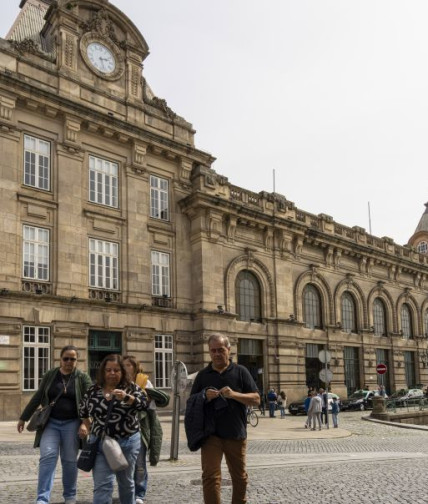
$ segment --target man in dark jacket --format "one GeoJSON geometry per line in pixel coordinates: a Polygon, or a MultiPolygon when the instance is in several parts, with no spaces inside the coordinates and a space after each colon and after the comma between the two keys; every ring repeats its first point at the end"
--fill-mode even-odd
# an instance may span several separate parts
{"type": "Polygon", "coordinates": [[[246,493],[248,478],[246,470],[246,441],[247,433],[246,410],[247,406],[258,406],[260,402],[260,396],[255,383],[248,370],[243,366],[232,363],[230,359],[230,343],[228,337],[221,334],[212,334],[207,341],[212,362],[198,374],[192,388],[191,394],[197,394],[204,390],[208,412],[214,418],[215,430],[202,444],[201,453],[204,504],[221,504],[221,462],[224,453],[231,477],[233,487],[232,504],[243,504],[247,502],[246,493]]]}

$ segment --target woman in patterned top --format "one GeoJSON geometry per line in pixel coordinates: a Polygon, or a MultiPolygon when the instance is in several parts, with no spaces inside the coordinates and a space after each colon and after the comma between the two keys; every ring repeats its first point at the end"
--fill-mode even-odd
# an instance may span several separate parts
{"type": "Polygon", "coordinates": [[[100,366],[96,383],[90,388],[81,401],[79,410],[80,418],[89,428],[92,418],[91,438],[101,437],[104,431],[109,436],[118,441],[129,464],[128,468],[115,474],[110,468],[102,452],[101,443],[100,443],[93,470],[94,490],[93,504],[104,504],[111,503],[115,475],[118,483],[119,495],[121,504],[135,504],[134,476],[135,464],[141,445],[137,412],[147,409],[147,401],[140,387],[130,381],[122,362],[121,355],[111,354],[104,358],[100,366]],[[112,409],[107,425],[105,421],[110,401],[114,401],[112,409]]]}

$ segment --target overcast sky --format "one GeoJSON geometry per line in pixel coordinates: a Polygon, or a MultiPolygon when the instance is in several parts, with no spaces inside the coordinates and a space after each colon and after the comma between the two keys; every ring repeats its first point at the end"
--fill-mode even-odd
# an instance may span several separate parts
{"type": "MultiPolygon", "coordinates": [[[[218,158],[212,167],[234,184],[255,192],[273,190],[273,170],[275,170],[276,190],[307,212],[329,214],[338,222],[348,226],[358,225],[369,230],[368,201],[371,207],[372,233],[378,236],[389,236],[400,244],[405,244],[414,231],[428,201],[428,2],[424,0],[245,0],[110,0],[136,23],[150,47],[150,54],[144,63],[144,74],[156,95],[166,99],[172,109],[193,124],[196,131],[196,146],[218,158]]],[[[8,0],[6,10],[3,1],[0,31],[3,37],[19,10],[19,0],[8,0]]]]}

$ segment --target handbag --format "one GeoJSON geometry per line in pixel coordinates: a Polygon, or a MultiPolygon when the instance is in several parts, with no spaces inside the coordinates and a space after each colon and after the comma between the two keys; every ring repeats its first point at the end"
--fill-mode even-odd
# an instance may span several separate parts
{"type": "Polygon", "coordinates": [[[77,467],[82,470],[86,472],[90,472],[94,467],[100,439],[96,438],[92,441],[84,441],[83,448],[81,451],[77,461],[77,467]]]}
{"type": "Polygon", "coordinates": [[[113,472],[117,472],[125,469],[130,465],[125,457],[119,444],[114,438],[112,438],[106,434],[107,425],[111,414],[115,399],[113,398],[110,402],[107,412],[104,425],[104,429],[101,438],[101,445],[102,451],[105,457],[110,468],[113,472]]]}
{"type": "Polygon", "coordinates": [[[62,389],[52,402],[45,406],[37,409],[33,414],[27,426],[27,430],[31,432],[39,430],[43,430],[47,423],[54,405],[63,392],[63,390],[62,389]]]}
{"type": "Polygon", "coordinates": [[[110,468],[114,472],[118,472],[124,470],[128,468],[129,464],[123,453],[118,441],[105,434],[102,441],[102,450],[105,457],[110,468]]]}

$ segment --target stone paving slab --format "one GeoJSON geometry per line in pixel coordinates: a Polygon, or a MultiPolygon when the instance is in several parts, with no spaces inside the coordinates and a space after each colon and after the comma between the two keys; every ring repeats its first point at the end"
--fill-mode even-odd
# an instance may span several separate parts
{"type": "MultiPolygon", "coordinates": [[[[318,502],[329,504],[362,504],[374,502],[384,504],[427,504],[428,500],[420,484],[414,483],[425,481],[428,468],[428,433],[361,421],[361,415],[357,413],[342,413],[340,417],[341,425],[340,429],[323,430],[314,437],[303,427],[304,417],[288,417],[284,420],[276,419],[262,419],[258,427],[252,430],[259,434],[249,438],[248,451],[248,469],[250,480],[248,491],[249,504],[311,504],[318,502]]],[[[149,467],[149,486],[146,504],[199,504],[203,502],[201,488],[200,454],[188,452],[184,436],[180,438],[179,461],[169,462],[170,438],[167,419],[162,418],[165,434],[161,460],[157,467],[149,467]]],[[[0,423],[0,504],[29,504],[34,502],[39,451],[32,448],[33,434],[14,434],[15,422],[0,423]]],[[[91,504],[92,488],[92,475],[81,472],[78,481],[78,504],[91,504]]],[[[50,504],[62,504],[60,478],[61,472],[59,464],[50,504]]],[[[225,467],[223,471],[224,484],[222,490],[223,504],[231,501],[231,490],[228,471],[225,467]]],[[[119,504],[116,491],[114,504],[119,504]]]]}

